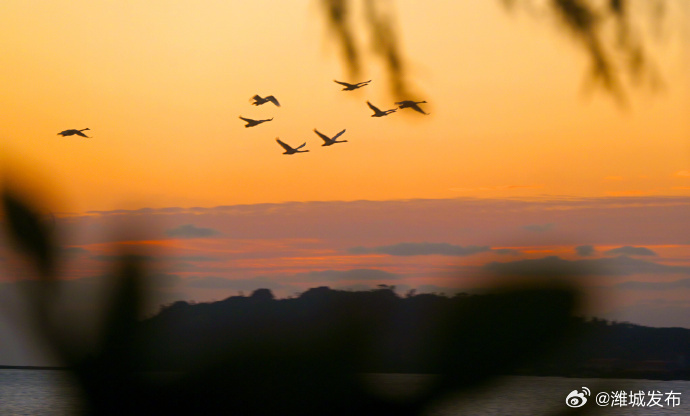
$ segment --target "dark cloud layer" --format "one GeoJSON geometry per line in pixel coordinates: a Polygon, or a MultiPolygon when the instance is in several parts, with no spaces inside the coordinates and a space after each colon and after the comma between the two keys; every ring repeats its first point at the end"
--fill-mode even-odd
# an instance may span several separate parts
{"type": "Polygon", "coordinates": [[[193,277],[182,279],[183,284],[188,287],[194,288],[211,289],[227,289],[247,291],[252,291],[261,288],[265,288],[273,290],[284,290],[290,287],[276,281],[265,277],[259,277],[243,279],[232,279],[216,276],[204,276],[202,277],[193,277]]]}
{"type": "Polygon", "coordinates": [[[454,245],[446,243],[433,243],[424,242],[420,243],[402,243],[391,245],[372,247],[369,248],[360,246],[349,249],[350,253],[357,254],[377,253],[398,256],[439,255],[452,256],[466,256],[491,250],[489,246],[474,246],[476,245],[464,246],[454,245]]]}
{"type": "Polygon", "coordinates": [[[173,229],[166,230],[165,234],[169,237],[178,238],[201,238],[214,236],[220,234],[218,231],[210,228],[198,227],[192,224],[185,224],[173,229]]]}
{"type": "Polygon", "coordinates": [[[605,254],[620,255],[647,256],[656,256],[657,253],[645,247],[624,246],[618,248],[612,249],[604,252],[605,254]]]}
{"type": "Polygon", "coordinates": [[[667,282],[653,282],[631,281],[625,282],[615,285],[618,288],[630,290],[663,290],[686,289],[690,289],[690,278],[685,278],[687,279],[683,279],[667,282]]]}
{"type": "Polygon", "coordinates": [[[352,269],[348,270],[326,270],[298,273],[290,276],[288,280],[307,282],[317,282],[322,281],[326,282],[349,281],[359,281],[363,280],[372,281],[382,281],[399,279],[399,275],[382,270],[376,269],[352,269]]]}
{"type": "Polygon", "coordinates": [[[555,256],[550,256],[545,258],[520,260],[511,262],[492,262],[485,265],[483,269],[488,272],[503,275],[513,275],[529,277],[574,277],[586,275],[609,276],[622,276],[638,274],[690,274],[690,267],[680,266],[671,266],[649,261],[631,258],[626,256],[620,256],[612,258],[573,260],[565,260],[555,256]]]}
{"type": "Polygon", "coordinates": [[[544,224],[534,224],[523,226],[523,229],[534,232],[545,232],[550,230],[553,229],[554,225],[553,223],[548,223],[544,224]]]}
{"type": "Polygon", "coordinates": [[[579,256],[584,257],[588,257],[593,255],[597,252],[596,251],[593,245],[582,245],[575,247],[575,251],[579,256]]]}

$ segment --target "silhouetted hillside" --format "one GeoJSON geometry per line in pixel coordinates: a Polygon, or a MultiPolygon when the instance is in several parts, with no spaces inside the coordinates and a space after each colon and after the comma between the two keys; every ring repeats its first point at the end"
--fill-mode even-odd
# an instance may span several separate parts
{"type": "Polygon", "coordinates": [[[546,296],[542,299],[535,299],[536,292],[506,295],[460,295],[449,297],[427,294],[399,296],[389,287],[359,293],[321,287],[307,290],[297,298],[276,300],[268,289],[257,290],[249,297],[235,296],[219,302],[195,304],[180,301],[162,308],[158,315],[142,323],[148,335],[154,334],[152,347],[157,353],[150,365],[156,368],[183,370],[211,365],[222,357],[242,357],[232,367],[242,371],[260,351],[262,360],[277,368],[290,368],[300,362],[339,367],[343,370],[358,372],[439,373],[454,368],[459,372],[577,376],[612,376],[670,378],[688,378],[690,351],[690,330],[679,328],[650,328],[635,325],[569,317],[565,314],[549,316],[543,312],[556,309],[564,310],[569,298],[546,296]],[[560,338],[552,331],[559,327],[560,338]]]}

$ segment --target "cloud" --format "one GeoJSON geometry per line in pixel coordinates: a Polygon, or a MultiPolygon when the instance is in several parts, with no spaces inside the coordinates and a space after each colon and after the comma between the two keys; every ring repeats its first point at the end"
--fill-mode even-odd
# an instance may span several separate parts
{"type": "Polygon", "coordinates": [[[624,247],[621,247],[605,251],[605,254],[621,255],[644,256],[655,256],[658,254],[653,251],[645,247],[622,246],[624,247]]]}
{"type": "Polygon", "coordinates": [[[520,260],[511,262],[492,262],[482,266],[485,271],[501,275],[533,277],[574,277],[586,275],[607,276],[623,276],[639,274],[690,274],[690,267],[682,266],[670,266],[648,261],[636,259],[625,256],[610,258],[573,260],[565,260],[555,256],[550,256],[545,258],[520,260]]]}
{"type": "Polygon", "coordinates": [[[593,245],[582,245],[575,247],[575,251],[579,256],[584,257],[588,257],[593,255],[597,252],[596,251],[593,245]]]}
{"type": "Polygon", "coordinates": [[[220,234],[219,232],[213,229],[209,228],[198,227],[192,224],[185,224],[173,229],[166,230],[165,234],[170,237],[177,238],[201,238],[214,236],[220,234]]]}
{"type": "Polygon", "coordinates": [[[306,282],[331,281],[375,280],[376,281],[395,280],[401,277],[397,274],[392,273],[379,269],[352,269],[348,270],[324,270],[292,274],[289,278],[289,280],[306,282]]]}
{"type": "Polygon", "coordinates": [[[486,271],[500,275],[532,277],[573,277],[585,275],[587,270],[583,264],[562,259],[556,256],[550,256],[545,258],[535,259],[527,259],[508,262],[489,262],[482,267],[486,271]]]}
{"type": "Polygon", "coordinates": [[[687,279],[683,279],[667,282],[654,282],[632,281],[625,282],[617,284],[615,287],[628,290],[662,290],[685,289],[690,289],[690,278],[685,278],[687,279]]]}
{"type": "Polygon", "coordinates": [[[82,256],[89,256],[91,252],[88,250],[81,247],[78,247],[75,246],[71,247],[61,247],[59,250],[59,254],[65,256],[73,257],[82,256]]]}
{"type": "Polygon", "coordinates": [[[503,255],[511,255],[516,256],[522,254],[520,250],[504,248],[500,248],[502,249],[491,249],[492,252],[496,254],[503,255]]]}
{"type": "Polygon", "coordinates": [[[487,246],[462,246],[445,243],[431,243],[423,242],[421,243],[402,243],[391,245],[372,247],[369,248],[360,246],[349,249],[349,252],[356,254],[377,253],[398,256],[438,255],[453,256],[466,256],[482,252],[486,252],[492,249],[487,246]]]}
{"type": "MultiPolygon", "coordinates": [[[[149,262],[167,261],[168,262],[219,262],[223,260],[213,257],[197,255],[181,255],[177,256],[173,255],[158,256],[142,255],[130,255],[142,261],[149,262]]],[[[108,255],[103,254],[97,255],[90,256],[91,259],[101,261],[118,261],[122,259],[122,256],[118,255],[108,255]]]]}
{"type": "MultiPolygon", "coordinates": [[[[101,254],[103,255],[94,255],[89,258],[100,261],[111,262],[119,261],[125,258],[121,255],[107,255],[101,254]]],[[[158,259],[154,256],[144,255],[140,255],[136,254],[134,255],[129,255],[128,257],[137,259],[138,260],[146,262],[155,261],[158,259]]]]}
{"type": "Polygon", "coordinates": [[[205,276],[201,277],[190,277],[181,280],[185,287],[207,289],[224,289],[253,291],[260,288],[264,288],[274,290],[281,290],[290,292],[295,291],[294,287],[282,284],[274,279],[261,276],[247,279],[233,279],[216,276],[205,276]]]}
{"type": "Polygon", "coordinates": [[[554,227],[554,223],[548,223],[544,224],[534,224],[523,226],[522,228],[529,231],[536,232],[545,232],[550,230],[554,227]]]}

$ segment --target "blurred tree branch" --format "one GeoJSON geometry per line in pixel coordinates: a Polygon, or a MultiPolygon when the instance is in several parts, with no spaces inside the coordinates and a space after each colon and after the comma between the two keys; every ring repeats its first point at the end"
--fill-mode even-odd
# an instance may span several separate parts
{"type": "MultiPolygon", "coordinates": [[[[498,0],[507,11],[521,9],[540,19],[552,20],[558,29],[571,34],[572,41],[587,54],[591,65],[585,79],[585,87],[589,90],[600,87],[624,105],[627,100],[628,90],[645,86],[656,90],[664,85],[648,51],[651,31],[644,28],[642,23],[645,19],[657,28],[665,24],[669,9],[674,5],[672,0],[498,0]]],[[[361,20],[370,33],[370,46],[375,55],[384,62],[388,73],[391,92],[397,97],[410,97],[410,85],[406,75],[406,67],[394,22],[392,2],[362,0],[364,15],[361,20]]],[[[320,0],[327,24],[335,41],[342,50],[343,61],[351,78],[356,79],[362,70],[363,52],[356,39],[356,19],[353,15],[357,0],[320,0]]],[[[433,3],[427,7],[434,7],[433,3]]]]}

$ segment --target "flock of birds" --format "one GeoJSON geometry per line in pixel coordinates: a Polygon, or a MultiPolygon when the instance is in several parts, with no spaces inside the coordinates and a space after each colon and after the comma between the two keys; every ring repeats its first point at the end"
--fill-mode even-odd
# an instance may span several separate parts
{"type": "MultiPolygon", "coordinates": [[[[399,107],[383,111],[367,100],[367,104],[374,113],[370,117],[382,117],[397,111],[399,109],[410,108],[423,114],[428,115],[419,105],[427,102],[425,101],[420,101],[405,100],[403,101],[394,103],[399,107]]],[[[321,146],[330,146],[337,143],[344,143],[348,140],[337,140],[346,130],[344,129],[331,138],[315,129],[314,131],[324,142],[321,146]]],[[[283,154],[289,155],[309,152],[309,150],[300,150],[306,146],[306,142],[294,148],[277,138],[276,139],[277,143],[286,151],[283,154]]],[[[279,101],[272,95],[262,97],[259,95],[254,95],[252,105],[262,105],[269,102],[273,103],[275,106],[280,107],[279,101]]],[[[335,80],[333,81],[345,87],[341,91],[351,91],[366,86],[372,81],[370,80],[353,84],[335,80]]],[[[239,118],[246,123],[245,128],[252,127],[272,120],[274,118],[257,120],[240,116],[239,118]]]]}
{"type": "MultiPolygon", "coordinates": [[[[370,117],[383,117],[395,112],[399,109],[410,108],[422,114],[429,115],[419,105],[427,102],[423,101],[404,100],[394,103],[399,106],[393,109],[381,110],[367,100],[367,104],[374,113],[370,117]]],[[[344,143],[348,140],[336,140],[347,131],[344,129],[331,138],[315,129],[314,131],[324,142],[321,146],[330,146],[337,143],[344,143]]],[[[294,148],[277,138],[276,139],[277,143],[286,151],[283,154],[289,155],[309,152],[309,150],[301,150],[306,144],[306,142],[299,146],[294,148]]],[[[252,97],[252,105],[258,106],[269,102],[274,104],[275,106],[280,107],[279,101],[272,95],[261,97],[258,94],[252,97]]],[[[372,81],[370,80],[353,84],[335,80],[333,81],[345,87],[341,91],[351,91],[368,85],[372,81]]],[[[91,137],[82,132],[89,130],[89,128],[79,130],[75,129],[65,130],[57,134],[65,137],[74,135],[89,138],[91,137]]],[[[268,119],[256,120],[240,116],[239,118],[246,123],[245,128],[252,127],[273,120],[273,118],[268,119]]]]}

